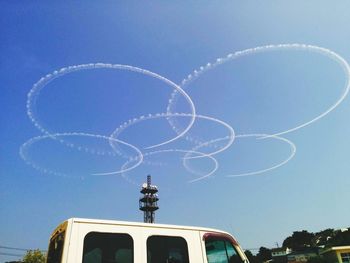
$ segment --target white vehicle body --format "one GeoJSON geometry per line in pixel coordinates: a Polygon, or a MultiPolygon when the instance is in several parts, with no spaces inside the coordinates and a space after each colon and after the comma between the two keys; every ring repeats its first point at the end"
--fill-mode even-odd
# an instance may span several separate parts
{"type": "Polygon", "coordinates": [[[225,262],[232,263],[249,262],[235,239],[229,234],[220,230],[204,228],[157,224],[135,223],[118,221],[71,218],[58,226],[52,234],[50,240],[47,263],[137,263],[223,263],[225,262]]]}

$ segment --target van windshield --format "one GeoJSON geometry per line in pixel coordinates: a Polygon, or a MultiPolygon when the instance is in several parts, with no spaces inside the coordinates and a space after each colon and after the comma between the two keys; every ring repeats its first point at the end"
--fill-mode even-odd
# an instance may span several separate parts
{"type": "Polygon", "coordinates": [[[65,235],[65,230],[62,231],[61,229],[54,234],[50,240],[50,241],[47,258],[47,263],[61,263],[62,256],[63,252],[64,243],[65,235]]]}

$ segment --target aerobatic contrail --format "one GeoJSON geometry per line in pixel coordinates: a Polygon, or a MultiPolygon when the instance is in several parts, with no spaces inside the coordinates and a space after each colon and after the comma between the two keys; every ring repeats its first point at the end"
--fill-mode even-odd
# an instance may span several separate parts
{"type": "MultiPolygon", "coordinates": [[[[50,74],[48,74],[33,85],[32,89],[29,92],[27,98],[27,114],[30,119],[33,123],[35,127],[39,129],[43,134],[50,135],[54,139],[51,132],[47,129],[44,126],[39,120],[36,113],[36,102],[40,94],[41,90],[47,86],[50,82],[64,75],[82,70],[88,70],[105,68],[109,69],[124,70],[135,72],[142,74],[161,80],[169,86],[173,88],[178,92],[185,98],[189,105],[191,110],[191,113],[194,117],[196,113],[194,104],[191,99],[185,91],[176,84],[170,80],[160,75],[145,69],[140,68],[128,65],[117,64],[99,63],[90,63],[88,64],[83,64],[66,67],[57,70],[50,74]]],[[[147,147],[149,149],[165,145],[176,140],[184,135],[190,129],[194,122],[195,118],[193,117],[190,122],[186,129],[185,129],[179,134],[175,137],[167,141],[163,142],[147,147]]]]}
{"type": "Polygon", "coordinates": [[[333,51],[319,46],[300,44],[278,44],[276,45],[265,45],[234,52],[196,69],[178,84],[158,74],[142,68],[120,64],[98,63],[81,64],[62,68],[44,76],[34,84],[27,96],[27,115],[34,125],[43,135],[30,139],[20,147],[20,156],[32,167],[42,172],[55,175],[64,176],[67,175],[38,165],[29,157],[28,149],[37,142],[46,139],[53,139],[75,150],[98,155],[105,155],[127,159],[119,170],[113,171],[95,172],[90,174],[101,176],[106,175],[119,175],[129,182],[134,183],[126,174],[142,164],[161,165],[167,165],[163,163],[145,161],[143,157],[173,152],[184,153],[181,159],[184,167],[188,172],[200,176],[188,182],[193,183],[210,177],[217,171],[219,164],[214,155],[224,154],[226,149],[231,148],[235,139],[254,137],[258,140],[270,138],[286,143],[290,148],[290,155],[281,162],[270,167],[255,171],[226,175],[226,177],[238,177],[262,174],[280,167],[286,164],[295,156],[296,150],[295,144],[289,140],[281,136],[308,126],[327,115],[342,103],[350,91],[350,67],[345,59],[333,51]],[[262,133],[242,134],[236,135],[232,126],[223,120],[209,116],[205,116],[196,112],[195,104],[185,90],[194,81],[207,72],[223,64],[241,57],[267,52],[277,51],[278,50],[295,50],[315,52],[328,57],[338,63],[344,71],[346,76],[346,82],[341,95],[328,109],[308,121],[287,129],[269,134],[262,133]],[[128,120],[115,129],[109,136],[80,132],[58,133],[50,131],[40,120],[36,112],[36,104],[41,92],[49,83],[62,76],[83,70],[92,70],[94,69],[111,69],[135,72],[160,80],[170,87],[172,92],[164,113],[148,114],[128,120]],[[140,122],[166,118],[177,135],[165,141],[143,147],[143,148],[118,139],[122,133],[127,133],[129,127],[140,122]],[[191,129],[197,119],[205,120],[225,127],[228,132],[227,136],[204,141],[200,137],[192,135],[193,131],[191,129]],[[77,136],[106,140],[111,147],[111,151],[99,151],[83,145],[77,145],[65,140],[66,137],[75,137],[77,136]],[[196,171],[189,166],[190,159],[207,158],[214,164],[212,170],[204,174],[196,171]],[[190,108],[190,113],[178,112],[175,107],[180,94],[185,99],[190,108]],[[193,144],[192,149],[179,149],[172,145],[178,140],[184,138],[193,144]],[[117,145],[122,145],[131,149],[136,153],[131,156],[122,153],[117,145]],[[187,118],[191,120],[184,128],[177,124],[175,120],[187,118]],[[210,152],[206,153],[201,152],[204,147],[210,148],[210,152]],[[154,149],[160,147],[170,147],[167,149],[154,149]],[[225,141],[224,145],[217,143],[225,141]]]}
{"type": "MultiPolygon", "coordinates": [[[[175,152],[195,154],[202,157],[203,158],[208,158],[213,162],[214,166],[212,170],[207,173],[196,178],[188,181],[188,183],[193,183],[202,180],[211,176],[215,173],[219,166],[219,165],[216,159],[210,155],[196,151],[187,150],[179,149],[164,149],[166,150],[161,150],[149,152],[144,154],[144,157],[151,156],[157,154],[175,152]]],[[[136,182],[130,179],[126,174],[126,172],[122,172],[121,175],[126,181],[132,184],[136,184],[136,182]]],[[[122,166],[122,170],[126,170],[128,165],[133,161],[129,160],[122,166]]],[[[193,171],[189,170],[190,172],[199,175],[195,172],[191,172],[193,171]]]]}
{"type": "MultiPolygon", "coordinates": [[[[106,136],[84,133],[57,133],[55,134],[45,135],[39,136],[32,138],[23,144],[20,148],[20,155],[24,161],[30,165],[34,168],[40,171],[51,174],[62,176],[66,176],[66,174],[54,171],[48,170],[50,169],[43,168],[35,164],[29,157],[27,153],[27,149],[32,145],[44,139],[50,138],[55,137],[53,138],[68,137],[86,137],[99,139],[103,139],[108,141],[112,141],[123,145],[128,147],[134,150],[137,156],[131,160],[137,160],[137,163],[125,170],[114,171],[113,174],[117,174],[125,172],[131,170],[135,168],[141,164],[143,160],[143,155],[141,151],[136,147],[128,143],[118,139],[111,138],[106,136]]],[[[88,153],[92,153],[88,148],[78,147],[77,150],[84,150],[88,153]]],[[[109,171],[104,173],[98,173],[101,174],[109,174],[109,171]]]]}
{"type": "Polygon", "coordinates": [[[236,139],[242,138],[251,137],[276,139],[286,143],[290,146],[290,154],[286,159],[279,163],[267,168],[255,171],[248,172],[244,173],[234,174],[227,175],[226,177],[241,177],[245,176],[261,174],[278,168],[284,165],[290,161],[295,155],[296,151],[296,147],[294,143],[287,139],[279,136],[278,135],[258,134],[244,134],[240,135],[236,135],[236,139]]]}
{"type": "MultiPolygon", "coordinates": [[[[183,113],[176,113],[170,114],[162,113],[158,113],[154,115],[150,114],[147,116],[140,116],[142,117],[132,119],[126,122],[115,130],[109,137],[117,139],[120,135],[121,133],[125,131],[131,126],[143,121],[154,119],[174,117],[187,118],[202,119],[217,123],[218,124],[223,126],[227,129],[229,133],[228,138],[228,143],[223,147],[222,148],[211,153],[206,154],[211,156],[219,153],[222,152],[231,146],[231,145],[234,141],[235,135],[234,129],[229,125],[223,121],[219,120],[219,119],[207,116],[201,115],[195,115],[183,113]]],[[[118,150],[114,145],[113,141],[111,141],[111,147],[117,152],[119,151],[118,150]]],[[[192,158],[198,158],[202,156],[198,156],[196,157],[189,157],[192,158]]],[[[150,147],[146,147],[146,149],[148,148],[150,147]]]]}
{"type": "MultiPolygon", "coordinates": [[[[350,67],[347,61],[341,56],[335,52],[329,49],[313,45],[300,44],[294,43],[296,44],[283,44],[260,46],[243,50],[228,54],[226,57],[219,57],[213,62],[199,67],[199,69],[195,69],[192,73],[182,80],[180,87],[184,88],[194,81],[206,72],[219,66],[229,61],[235,60],[242,57],[252,55],[259,53],[269,52],[273,51],[282,50],[300,50],[304,51],[315,52],[330,58],[339,64],[343,69],[347,79],[343,91],[341,95],[335,103],[330,106],[327,110],[310,120],[295,127],[290,128],[286,130],[277,132],[268,136],[277,135],[275,136],[286,134],[300,129],[309,125],[322,118],[339,106],[341,102],[345,99],[349,92],[350,88],[350,67]]],[[[173,111],[174,103],[177,99],[177,95],[178,91],[174,90],[169,101],[167,109],[167,113],[172,113],[173,111]]],[[[174,130],[177,131],[180,129],[176,129],[174,122],[169,118],[171,126],[173,126],[174,130]]]]}

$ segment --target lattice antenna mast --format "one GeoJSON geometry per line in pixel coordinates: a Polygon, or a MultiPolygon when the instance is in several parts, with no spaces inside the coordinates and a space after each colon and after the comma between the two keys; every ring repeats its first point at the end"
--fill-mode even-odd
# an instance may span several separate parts
{"type": "Polygon", "coordinates": [[[144,194],[142,195],[144,196],[139,199],[139,209],[144,212],[144,222],[147,223],[154,223],[155,221],[155,211],[159,209],[157,202],[159,199],[157,194],[158,190],[157,186],[151,184],[151,177],[149,174],[147,177],[147,183],[143,183],[140,193],[144,194]]]}

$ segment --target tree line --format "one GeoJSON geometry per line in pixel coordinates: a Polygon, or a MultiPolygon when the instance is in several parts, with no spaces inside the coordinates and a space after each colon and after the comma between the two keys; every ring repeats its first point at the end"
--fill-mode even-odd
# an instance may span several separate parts
{"type": "MultiPolygon", "coordinates": [[[[342,230],[327,229],[314,233],[305,230],[299,231],[294,231],[292,235],[285,238],[282,244],[282,247],[291,249],[294,252],[301,252],[306,249],[311,248],[324,248],[326,249],[330,247],[339,246],[350,245],[350,227],[342,230]]],[[[250,251],[246,249],[245,253],[251,263],[259,263],[267,261],[272,259],[271,249],[264,247],[260,247],[259,252],[255,255],[250,251]]],[[[317,259],[319,261],[313,261],[316,259],[310,259],[309,263],[314,262],[322,262],[321,258],[317,259]]]]}

